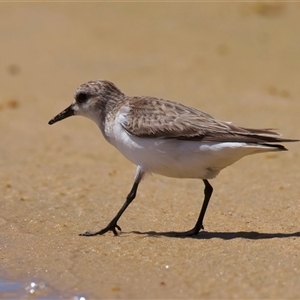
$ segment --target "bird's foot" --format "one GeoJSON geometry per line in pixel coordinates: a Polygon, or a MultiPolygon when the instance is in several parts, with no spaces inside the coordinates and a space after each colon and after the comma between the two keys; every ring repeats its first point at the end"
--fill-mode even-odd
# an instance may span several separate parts
{"type": "Polygon", "coordinates": [[[111,222],[104,228],[99,231],[94,232],[90,232],[88,231],[84,233],[78,235],[81,236],[89,236],[102,235],[109,231],[112,231],[116,237],[118,235],[117,228],[120,232],[121,230],[120,226],[119,226],[115,223],[111,222]]]}
{"type": "Polygon", "coordinates": [[[196,235],[200,232],[201,229],[204,229],[204,227],[202,224],[199,229],[199,227],[195,227],[192,229],[187,231],[181,232],[172,232],[171,235],[175,237],[188,237],[196,235]]]}

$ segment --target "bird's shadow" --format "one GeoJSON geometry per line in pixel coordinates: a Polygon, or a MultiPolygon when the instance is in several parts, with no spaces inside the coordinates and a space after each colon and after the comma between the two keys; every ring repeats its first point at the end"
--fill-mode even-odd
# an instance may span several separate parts
{"type": "Polygon", "coordinates": [[[131,231],[131,233],[142,235],[147,235],[151,237],[164,237],[181,238],[204,239],[210,239],[217,238],[225,240],[229,240],[239,238],[254,240],[266,239],[279,238],[300,237],[300,232],[288,233],[263,233],[252,231],[225,232],[214,232],[200,231],[197,235],[189,236],[176,236],[176,232],[162,232],[148,231],[144,232],[138,231],[131,231]]]}

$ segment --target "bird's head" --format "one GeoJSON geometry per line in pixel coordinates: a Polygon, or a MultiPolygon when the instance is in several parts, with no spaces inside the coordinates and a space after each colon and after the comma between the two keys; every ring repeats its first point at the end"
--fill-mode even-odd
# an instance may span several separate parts
{"type": "Polygon", "coordinates": [[[108,81],[104,80],[96,80],[87,82],[79,86],[75,92],[74,96],[74,100],[71,105],[58,114],[48,122],[49,126],[57,122],[74,115],[80,115],[91,119],[99,124],[108,103],[112,103],[113,104],[123,99],[125,96],[114,84],[108,81]]]}

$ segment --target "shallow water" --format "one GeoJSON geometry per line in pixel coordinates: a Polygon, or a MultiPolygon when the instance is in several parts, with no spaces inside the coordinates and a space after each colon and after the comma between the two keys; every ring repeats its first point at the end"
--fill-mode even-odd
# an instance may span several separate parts
{"type": "Polygon", "coordinates": [[[87,298],[81,295],[71,296],[66,295],[65,292],[61,293],[52,288],[43,281],[38,279],[34,279],[27,282],[19,282],[11,281],[3,279],[0,279],[0,299],[15,300],[21,299],[25,299],[48,300],[73,299],[71,300],[87,300],[87,298]]]}

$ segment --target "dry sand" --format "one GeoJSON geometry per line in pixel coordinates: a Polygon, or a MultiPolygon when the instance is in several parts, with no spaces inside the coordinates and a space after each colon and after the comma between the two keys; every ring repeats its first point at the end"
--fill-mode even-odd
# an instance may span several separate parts
{"type": "MultiPolygon", "coordinates": [[[[23,282],[36,278],[45,282],[53,296],[67,298],[73,295],[85,295],[88,299],[111,298],[175,299],[184,298],[300,298],[300,256],[299,143],[288,144],[289,152],[248,157],[225,170],[212,182],[214,193],[204,221],[206,231],[193,238],[171,238],[164,235],[165,231],[190,229],[195,223],[203,198],[203,183],[199,180],[179,180],[150,175],[141,185],[136,199],[119,221],[124,232],[118,237],[108,234],[91,238],[79,237],[79,233],[104,227],[119,209],[131,187],[135,167],[105,141],[97,127],[87,119],[74,117],[49,127],[47,121],[71,103],[74,89],[85,81],[101,78],[111,80],[128,95],[152,95],[181,102],[201,109],[220,119],[244,126],[279,128],[285,137],[299,138],[300,87],[299,82],[300,58],[300,4],[292,3],[6,3],[0,3],[0,178],[1,200],[0,223],[0,265],[3,278],[23,282]]],[[[1,298],[16,297],[2,291],[1,298]]]]}

